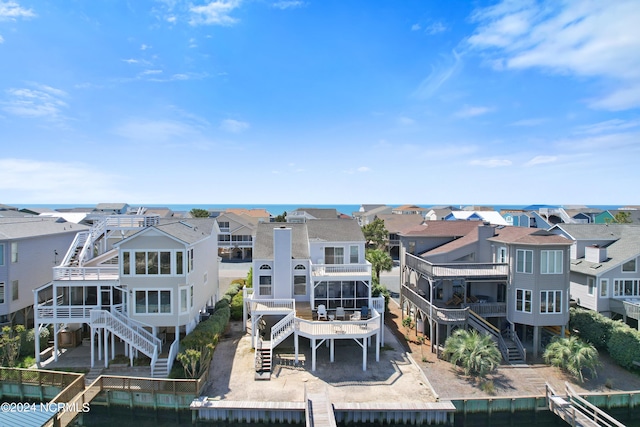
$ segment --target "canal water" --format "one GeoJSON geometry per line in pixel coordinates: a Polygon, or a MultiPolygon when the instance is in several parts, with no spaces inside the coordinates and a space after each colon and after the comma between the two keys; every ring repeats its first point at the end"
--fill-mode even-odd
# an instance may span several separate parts
{"type": "MultiPolygon", "coordinates": [[[[113,426],[124,427],[163,427],[186,426],[192,425],[192,415],[190,410],[158,410],[158,411],[135,408],[92,406],[90,412],[84,415],[83,425],[101,427],[113,426]]],[[[469,414],[465,416],[458,413],[455,417],[455,427],[531,427],[543,425],[547,427],[565,427],[569,425],[548,411],[534,412],[494,413],[490,416],[486,414],[469,414]]],[[[607,412],[628,427],[640,427],[640,407],[633,410],[623,409],[612,409],[607,412]]],[[[195,425],[202,427],[281,427],[275,424],[259,423],[246,424],[234,422],[199,422],[195,425]]],[[[383,424],[369,423],[358,423],[351,426],[358,427],[379,427],[383,424]]],[[[403,425],[394,425],[384,424],[385,427],[403,427],[403,425]]],[[[294,424],[283,424],[283,426],[297,426],[294,424]]]]}

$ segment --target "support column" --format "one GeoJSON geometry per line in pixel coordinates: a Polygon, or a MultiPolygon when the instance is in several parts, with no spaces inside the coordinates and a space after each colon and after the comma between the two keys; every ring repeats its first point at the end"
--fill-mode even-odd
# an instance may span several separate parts
{"type": "Polygon", "coordinates": [[[112,332],[111,335],[111,360],[115,359],[115,336],[112,332]]]}
{"type": "Polygon", "coordinates": [[[316,339],[314,338],[313,337],[311,341],[312,353],[312,366],[311,370],[314,371],[315,371],[316,367],[316,348],[317,350],[316,343],[316,339]]]}
{"type": "Polygon", "coordinates": [[[381,333],[376,334],[376,362],[379,362],[380,358],[380,349],[381,345],[380,334],[381,333]]]}
{"type": "Polygon", "coordinates": [[[54,322],[54,359],[57,363],[58,359],[58,338],[59,326],[57,322],[54,322]]]}
{"type": "Polygon", "coordinates": [[[104,367],[107,368],[108,368],[108,333],[105,328],[104,331],[104,367]]]}
{"type": "Polygon", "coordinates": [[[334,343],[334,339],[331,339],[329,340],[330,344],[330,362],[333,363],[334,361],[334,347],[335,349],[334,343]]]}
{"type": "Polygon", "coordinates": [[[539,326],[534,326],[533,333],[533,357],[536,358],[538,357],[539,349],[540,347],[539,326]]]}
{"type": "Polygon", "coordinates": [[[40,331],[39,324],[35,322],[34,326],[34,330],[35,348],[35,359],[38,364],[40,361],[40,331]]]}
{"type": "Polygon", "coordinates": [[[102,334],[104,330],[104,328],[98,328],[98,352],[98,360],[101,361],[102,359],[102,342],[103,342],[102,338],[102,334]]]}
{"type": "Polygon", "coordinates": [[[363,338],[362,349],[363,349],[362,358],[362,370],[365,371],[366,371],[367,361],[367,351],[366,338],[363,338]]]}
{"type": "Polygon", "coordinates": [[[91,325],[90,330],[90,343],[91,363],[91,368],[94,368],[95,360],[95,332],[93,327],[91,325]]]}
{"type": "Polygon", "coordinates": [[[297,331],[295,332],[294,333],[294,342],[295,360],[295,364],[297,365],[299,361],[298,355],[299,351],[299,339],[297,331]]]}

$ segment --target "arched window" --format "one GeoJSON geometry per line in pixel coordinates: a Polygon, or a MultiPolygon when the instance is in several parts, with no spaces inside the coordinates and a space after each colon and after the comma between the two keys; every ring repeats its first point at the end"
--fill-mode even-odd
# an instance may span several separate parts
{"type": "Polygon", "coordinates": [[[304,265],[300,264],[299,264],[294,267],[295,270],[306,270],[306,267],[304,265]]]}
{"type": "Polygon", "coordinates": [[[271,270],[271,266],[267,265],[268,264],[265,264],[261,265],[259,269],[262,270],[271,270]]]}

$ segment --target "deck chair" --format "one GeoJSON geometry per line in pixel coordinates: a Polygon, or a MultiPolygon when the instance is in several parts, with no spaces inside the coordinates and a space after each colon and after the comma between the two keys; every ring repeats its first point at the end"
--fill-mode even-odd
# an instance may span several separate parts
{"type": "Polygon", "coordinates": [[[363,306],[360,311],[361,319],[368,319],[369,317],[369,309],[367,306],[363,306]]]}
{"type": "Polygon", "coordinates": [[[347,319],[346,318],[346,316],[345,311],[343,307],[337,307],[336,310],[335,316],[336,320],[341,318],[343,320],[347,319]]]}
{"type": "Polygon", "coordinates": [[[325,319],[323,320],[328,320],[326,306],[321,304],[317,308],[317,312],[318,320],[325,319]]]}

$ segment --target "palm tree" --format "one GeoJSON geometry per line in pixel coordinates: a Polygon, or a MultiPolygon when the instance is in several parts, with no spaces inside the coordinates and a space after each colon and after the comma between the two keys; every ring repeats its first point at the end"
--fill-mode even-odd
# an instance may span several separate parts
{"type": "Polygon", "coordinates": [[[589,371],[592,377],[596,377],[597,373],[596,369],[600,364],[598,360],[598,352],[592,344],[583,341],[575,336],[567,338],[555,338],[546,348],[543,357],[546,363],[560,368],[579,380],[580,382],[584,382],[583,370],[589,371]]]}
{"type": "Polygon", "coordinates": [[[489,373],[495,370],[500,365],[502,358],[501,354],[495,342],[488,335],[480,334],[474,330],[469,331],[461,329],[458,329],[446,340],[444,350],[444,358],[454,364],[459,365],[463,368],[465,375],[475,375],[480,377],[484,377],[489,373]]]}
{"type": "Polygon", "coordinates": [[[381,271],[391,271],[393,267],[393,261],[388,253],[382,250],[378,249],[371,250],[367,250],[365,256],[366,260],[370,262],[372,266],[372,270],[374,271],[374,277],[377,283],[379,283],[381,271]]]}

